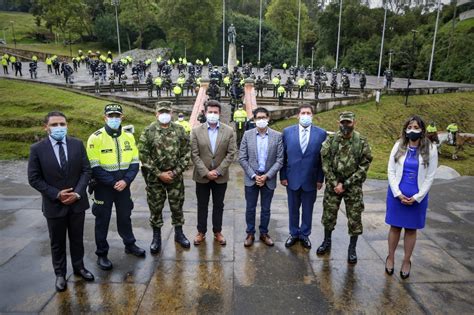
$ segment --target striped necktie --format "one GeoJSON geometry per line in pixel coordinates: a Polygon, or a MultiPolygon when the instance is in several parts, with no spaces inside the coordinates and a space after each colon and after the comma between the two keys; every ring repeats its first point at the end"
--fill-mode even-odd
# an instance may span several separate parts
{"type": "Polygon", "coordinates": [[[305,153],[308,143],[308,132],[307,128],[304,128],[301,140],[301,148],[303,153],[305,153]]]}
{"type": "Polygon", "coordinates": [[[63,142],[62,141],[58,141],[57,143],[59,147],[59,156],[61,169],[65,174],[67,167],[67,161],[65,153],[63,146],[63,142]]]}

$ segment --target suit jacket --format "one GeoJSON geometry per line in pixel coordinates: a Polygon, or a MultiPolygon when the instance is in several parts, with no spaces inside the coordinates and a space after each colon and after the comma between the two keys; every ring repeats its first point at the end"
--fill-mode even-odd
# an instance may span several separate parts
{"type": "MultiPolygon", "coordinates": [[[[259,167],[258,161],[257,140],[257,129],[253,129],[245,132],[242,139],[239,152],[239,161],[245,173],[244,182],[246,187],[255,185],[255,179],[251,178],[255,174],[259,167]]],[[[268,177],[266,182],[267,188],[274,190],[276,187],[276,175],[283,165],[283,145],[281,133],[272,129],[268,128],[268,145],[267,158],[265,166],[265,173],[268,177]]]]}
{"type": "Polygon", "coordinates": [[[86,190],[91,174],[90,164],[83,144],[80,140],[70,137],[66,137],[68,162],[66,172],[62,171],[56,157],[49,136],[47,138],[31,146],[28,164],[28,176],[29,184],[42,194],[42,207],[43,213],[46,218],[56,218],[66,216],[70,210],[75,213],[83,212],[90,207],[86,190]],[[80,195],[81,199],[68,206],[60,202],[57,196],[60,191],[67,188],[73,188],[73,191],[80,195]]]}
{"type": "Polygon", "coordinates": [[[215,181],[217,184],[226,183],[229,178],[229,168],[234,159],[236,152],[236,142],[233,129],[225,124],[221,123],[218,132],[216,143],[216,148],[215,153],[212,153],[211,145],[208,133],[208,123],[204,123],[192,130],[191,139],[191,155],[194,165],[193,180],[199,183],[208,183],[209,181],[206,176],[210,170],[217,170],[220,175],[215,181]]]}
{"type": "Polygon", "coordinates": [[[311,126],[310,137],[305,153],[302,152],[299,139],[299,124],[285,128],[283,132],[284,160],[283,166],[280,172],[280,180],[288,180],[288,188],[292,190],[297,190],[301,188],[305,191],[309,191],[316,190],[316,182],[324,183],[324,177],[320,152],[322,144],[326,138],[327,135],[325,130],[313,125],[311,126]]]}

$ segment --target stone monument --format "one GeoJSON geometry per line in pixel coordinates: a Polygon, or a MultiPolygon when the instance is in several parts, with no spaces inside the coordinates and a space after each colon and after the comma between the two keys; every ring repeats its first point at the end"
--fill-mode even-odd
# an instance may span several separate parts
{"type": "Polygon", "coordinates": [[[228,57],[227,67],[228,66],[229,73],[233,72],[235,66],[237,66],[237,62],[236,43],[236,32],[235,28],[233,24],[232,23],[228,29],[228,40],[229,44],[228,57]]]}

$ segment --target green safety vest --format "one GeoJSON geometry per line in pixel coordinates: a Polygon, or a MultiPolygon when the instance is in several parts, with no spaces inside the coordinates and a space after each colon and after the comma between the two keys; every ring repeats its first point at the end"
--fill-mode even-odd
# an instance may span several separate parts
{"type": "Polygon", "coordinates": [[[301,78],[298,80],[298,85],[301,87],[305,85],[306,81],[305,83],[305,79],[301,78]]]}
{"type": "Polygon", "coordinates": [[[7,59],[3,58],[2,58],[1,62],[3,66],[7,66],[8,64],[8,63],[7,59]]]}
{"type": "Polygon", "coordinates": [[[159,86],[160,88],[162,84],[162,79],[159,77],[157,77],[154,81],[155,85],[159,86]]]}
{"type": "Polygon", "coordinates": [[[428,125],[426,129],[427,132],[429,133],[433,133],[437,132],[437,130],[436,126],[434,126],[428,125]]]}
{"type": "Polygon", "coordinates": [[[231,82],[229,77],[227,75],[223,80],[224,84],[226,85],[230,85],[231,82]]]}
{"type": "Polygon", "coordinates": [[[182,91],[180,87],[177,85],[173,88],[173,93],[176,95],[180,95],[182,91]]]}
{"type": "Polygon", "coordinates": [[[184,85],[185,81],[186,82],[185,78],[179,77],[177,80],[177,84],[180,85],[184,85]]]}
{"type": "Polygon", "coordinates": [[[281,95],[285,93],[285,88],[282,86],[280,86],[277,91],[278,91],[278,94],[281,95]]]}
{"type": "Polygon", "coordinates": [[[275,85],[279,85],[280,83],[280,79],[277,77],[275,77],[272,79],[272,83],[275,85]]]}
{"type": "Polygon", "coordinates": [[[455,123],[448,125],[447,130],[450,132],[456,132],[458,131],[458,127],[457,124],[453,124],[455,123]]]}
{"type": "Polygon", "coordinates": [[[237,124],[238,122],[238,129],[242,129],[243,128],[243,124],[247,121],[247,115],[246,111],[242,109],[238,109],[235,113],[234,112],[233,119],[237,124]]]}

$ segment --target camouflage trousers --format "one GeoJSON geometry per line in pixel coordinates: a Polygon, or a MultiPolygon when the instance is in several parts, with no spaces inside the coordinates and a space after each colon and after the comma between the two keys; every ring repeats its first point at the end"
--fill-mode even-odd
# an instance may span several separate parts
{"type": "Polygon", "coordinates": [[[337,215],[343,198],[346,208],[346,214],[348,222],[348,231],[351,236],[359,235],[363,233],[363,229],[361,215],[364,209],[362,186],[357,186],[346,188],[346,190],[343,194],[339,195],[334,192],[334,187],[331,185],[327,185],[325,189],[323,203],[323,213],[321,222],[326,229],[332,231],[336,227],[337,215]]]}
{"type": "Polygon", "coordinates": [[[176,178],[172,183],[168,184],[157,182],[148,183],[146,188],[147,194],[147,200],[150,212],[150,225],[154,228],[161,228],[163,225],[163,218],[162,214],[165,201],[167,197],[168,199],[171,213],[172,223],[173,226],[183,226],[185,221],[183,211],[184,197],[184,183],[182,177],[180,178],[176,178]]]}

